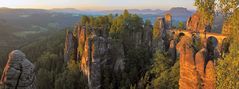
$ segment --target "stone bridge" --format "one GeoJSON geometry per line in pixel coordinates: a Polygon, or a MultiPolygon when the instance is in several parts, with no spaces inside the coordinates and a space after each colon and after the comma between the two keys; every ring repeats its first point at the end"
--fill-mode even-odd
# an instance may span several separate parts
{"type": "Polygon", "coordinates": [[[188,31],[184,30],[173,29],[168,31],[170,32],[177,36],[181,34],[182,35],[187,36],[191,38],[193,37],[191,36],[199,36],[201,40],[201,42],[207,41],[207,40],[212,38],[216,39],[217,48],[220,50],[221,50],[222,46],[224,43],[225,39],[227,39],[227,36],[221,34],[208,32],[205,33],[201,32],[188,31]]]}

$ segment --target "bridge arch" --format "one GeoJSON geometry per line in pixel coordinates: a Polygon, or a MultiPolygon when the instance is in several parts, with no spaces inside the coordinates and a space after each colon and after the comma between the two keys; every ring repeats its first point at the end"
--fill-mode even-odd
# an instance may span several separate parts
{"type": "Polygon", "coordinates": [[[185,36],[185,33],[181,32],[180,32],[178,36],[180,37],[185,36]]]}
{"type": "Polygon", "coordinates": [[[219,46],[218,48],[218,46],[219,42],[217,38],[213,36],[211,36],[207,38],[206,44],[206,48],[208,51],[208,57],[207,55],[208,58],[206,59],[214,59],[216,56],[216,58],[220,56],[219,46]]]}
{"type": "Polygon", "coordinates": [[[230,48],[229,38],[225,38],[222,40],[221,49],[221,53],[223,57],[225,53],[229,53],[229,46],[230,48]]]}

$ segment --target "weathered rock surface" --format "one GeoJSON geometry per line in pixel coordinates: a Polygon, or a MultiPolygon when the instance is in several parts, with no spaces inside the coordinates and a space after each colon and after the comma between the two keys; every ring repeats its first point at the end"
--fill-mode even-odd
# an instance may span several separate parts
{"type": "Polygon", "coordinates": [[[214,64],[212,60],[209,60],[206,66],[205,73],[204,87],[202,88],[207,89],[216,89],[216,74],[214,64]]]}
{"type": "Polygon", "coordinates": [[[201,49],[198,53],[197,51],[195,58],[196,69],[198,72],[201,79],[203,79],[205,75],[205,66],[206,60],[207,50],[205,48],[201,49]]]}
{"type": "Polygon", "coordinates": [[[35,66],[27,59],[26,60],[25,54],[18,50],[14,50],[9,54],[9,58],[7,63],[4,69],[1,81],[1,85],[0,89],[36,89],[35,82],[35,76],[36,78],[34,71],[35,66]]]}
{"type": "Polygon", "coordinates": [[[165,50],[165,44],[164,46],[165,40],[164,40],[166,36],[166,28],[167,26],[166,25],[165,18],[161,17],[158,17],[156,21],[160,22],[159,23],[158,28],[160,29],[155,29],[153,30],[158,30],[160,31],[156,31],[160,33],[155,35],[157,36],[153,37],[153,41],[151,42],[153,42],[152,46],[153,46],[152,50],[153,48],[153,52],[154,52],[159,49],[160,50],[165,50]]]}
{"type": "Polygon", "coordinates": [[[192,45],[192,40],[188,37],[184,36],[184,38],[183,36],[181,40],[177,45],[177,50],[179,51],[180,55],[180,71],[179,88],[182,89],[199,89],[199,81],[197,77],[196,66],[195,67],[194,56],[194,50],[191,45],[192,45]]]}
{"type": "Polygon", "coordinates": [[[199,13],[197,12],[193,14],[187,21],[186,26],[188,30],[199,32],[204,32],[205,28],[205,25],[207,24],[201,24],[201,21],[202,17],[201,19],[202,15],[199,13]]]}
{"type": "Polygon", "coordinates": [[[101,64],[103,60],[107,59],[107,54],[106,56],[108,49],[108,45],[106,41],[103,37],[92,36],[93,37],[88,38],[87,40],[87,44],[85,46],[84,55],[83,53],[82,59],[82,63],[86,62],[86,65],[84,64],[81,65],[82,70],[84,70],[84,73],[88,76],[88,80],[89,88],[92,89],[100,89],[101,87],[101,64]]]}
{"type": "Polygon", "coordinates": [[[101,74],[102,74],[101,70],[104,70],[105,66],[109,65],[110,66],[111,66],[110,68],[116,72],[120,70],[122,71],[124,68],[124,52],[121,44],[117,41],[113,41],[109,39],[106,39],[100,36],[93,35],[87,39],[85,43],[84,49],[81,60],[81,69],[88,79],[88,84],[90,89],[100,89],[102,85],[101,80],[101,74]],[[109,63],[110,61],[110,64],[109,63]]]}
{"type": "MultiPolygon", "coordinates": [[[[86,27],[78,25],[76,28],[77,30],[77,40],[78,45],[77,50],[77,60],[78,58],[80,62],[80,66],[83,73],[87,79],[89,88],[92,89],[101,89],[102,87],[102,80],[101,78],[103,74],[103,70],[112,70],[116,73],[119,71],[123,71],[124,69],[124,59],[125,61],[124,54],[124,49],[120,40],[115,40],[108,38],[106,32],[105,34],[105,29],[97,28],[87,28],[86,30],[86,27]]],[[[133,36],[136,37],[138,36],[133,36]]]]}
{"type": "Polygon", "coordinates": [[[170,29],[172,26],[172,15],[168,13],[165,15],[166,28],[166,29],[170,29]]]}
{"type": "Polygon", "coordinates": [[[172,61],[176,61],[177,56],[176,47],[176,41],[175,40],[171,40],[170,43],[169,49],[168,52],[170,56],[172,61]]]}
{"type": "Polygon", "coordinates": [[[66,37],[65,41],[64,56],[64,61],[68,62],[70,59],[74,59],[77,60],[77,54],[76,56],[77,52],[77,47],[78,43],[77,45],[77,39],[74,37],[73,32],[72,32],[68,30],[66,30],[66,37]]]}
{"type": "Polygon", "coordinates": [[[199,51],[196,54],[194,58],[194,56],[195,52],[192,45],[192,39],[188,37],[184,36],[183,36],[181,40],[177,45],[177,51],[179,51],[180,55],[180,76],[179,85],[180,89],[215,89],[216,79],[214,64],[212,60],[208,59],[208,49],[204,48],[203,48],[199,51]],[[195,57],[195,61],[194,59],[195,57]]]}

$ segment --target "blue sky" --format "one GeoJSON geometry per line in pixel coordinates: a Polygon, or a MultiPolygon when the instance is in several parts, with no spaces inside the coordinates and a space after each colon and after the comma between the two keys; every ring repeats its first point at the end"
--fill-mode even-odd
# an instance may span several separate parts
{"type": "Polygon", "coordinates": [[[122,9],[161,9],[166,10],[171,8],[172,7],[184,7],[190,9],[195,9],[194,5],[193,7],[194,0],[0,0],[0,7],[19,8],[38,8],[43,9],[62,8],[69,8],[84,9],[103,10],[122,9]]]}

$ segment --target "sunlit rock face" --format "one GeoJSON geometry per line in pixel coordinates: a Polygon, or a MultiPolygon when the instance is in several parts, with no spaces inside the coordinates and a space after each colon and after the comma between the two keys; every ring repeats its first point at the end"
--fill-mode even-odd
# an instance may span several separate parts
{"type": "Polygon", "coordinates": [[[35,67],[27,58],[26,60],[25,54],[18,50],[13,50],[9,55],[8,61],[4,69],[1,81],[1,89],[36,89],[35,82],[36,77],[34,71],[35,67]]]}
{"type": "Polygon", "coordinates": [[[191,17],[188,18],[186,25],[187,29],[191,31],[202,32],[206,31],[205,30],[206,23],[201,23],[202,17],[203,16],[199,13],[198,12],[194,13],[191,17]]]}
{"type": "Polygon", "coordinates": [[[207,50],[204,48],[202,49],[198,52],[196,54],[195,59],[196,69],[199,74],[199,76],[202,80],[202,82],[205,76],[205,66],[206,60],[207,50]]]}
{"type": "Polygon", "coordinates": [[[216,75],[214,63],[212,60],[209,60],[206,66],[205,73],[204,87],[202,88],[207,89],[216,89],[216,75]]]}
{"type": "Polygon", "coordinates": [[[190,37],[184,36],[183,36],[181,40],[177,45],[177,51],[179,51],[180,55],[180,71],[179,88],[182,89],[199,89],[199,82],[198,78],[195,64],[194,59],[194,49],[192,47],[192,39],[188,38],[190,37]]]}
{"type": "Polygon", "coordinates": [[[168,13],[168,14],[165,15],[166,28],[169,29],[172,27],[172,15],[168,13]]]}
{"type": "Polygon", "coordinates": [[[202,49],[195,53],[195,52],[192,46],[192,39],[186,36],[183,36],[181,40],[177,45],[177,50],[180,54],[180,76],[179,85],[180,89],[215,89],[216,79],[214,64],[212,59],[208,59],[208,51],[206,48],[202,48],[202,49]]]}
{"type": "Polygon", "coordinates": [[[77,31],[78,35],[78,41],[77,54],[77,59],[80,60],[82,56],[85,44],[87,37],[86,31],[85,27],[81,26],[76,26],[77,31]]]}

